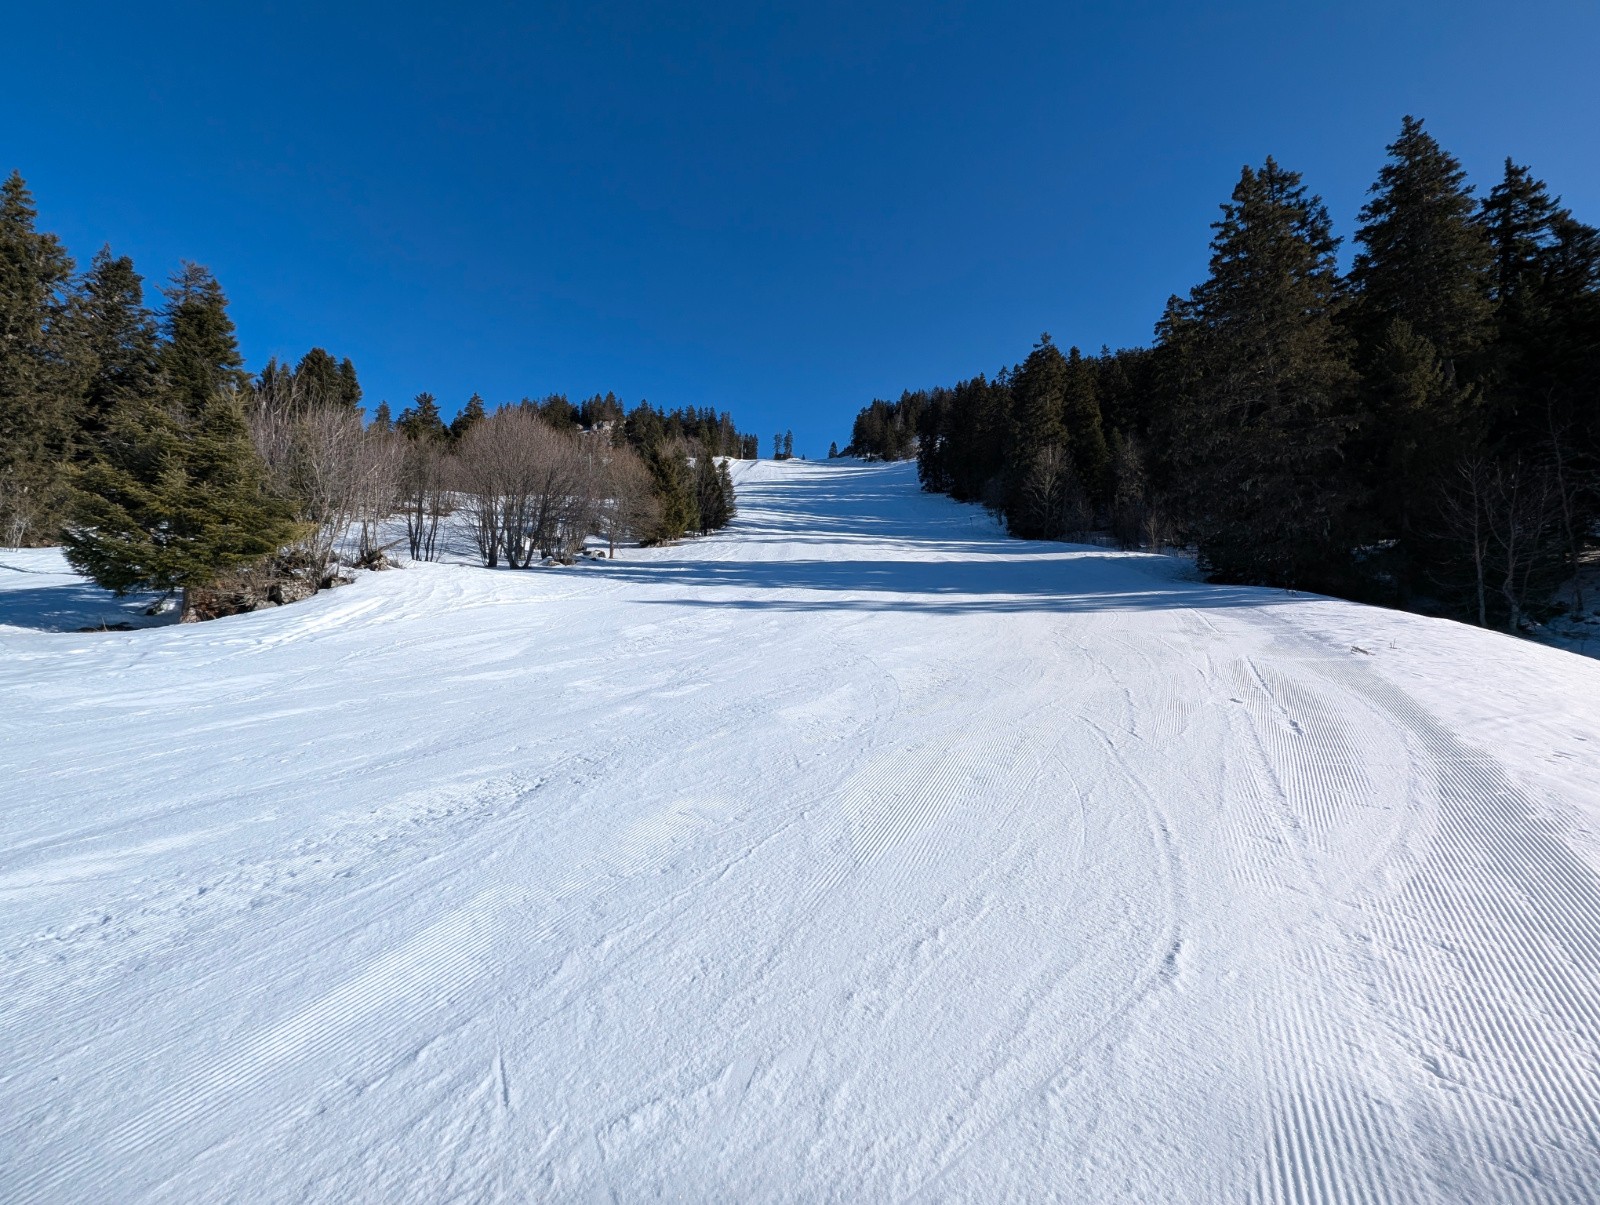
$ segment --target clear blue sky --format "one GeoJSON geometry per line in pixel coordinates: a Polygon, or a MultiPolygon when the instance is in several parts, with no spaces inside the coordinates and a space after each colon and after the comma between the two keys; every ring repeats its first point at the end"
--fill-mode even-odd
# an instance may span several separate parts
{"type": "Polygon", "coordinates": [[[1419,114],[1486,191],[1506,154],[1528,163],[1587,221],[1600,222],[1600,4],[1463,0],[1255,4],[746,3],[722,4],[100,4],[11,6],[3,23],[0,170],[19,167],[35,191],[43,219],[83,262],[105,241],[158,282],[184,257],[210,265],[228,292],[251,366],[319,344],[356,360],[370,405],[431,390],[449,412],[476,390],[492,403],[555,390],[724,408],[763,437],[792,426],[799,451],[819,456],[870,397],[955,379],[1020,359],[1041,330],[1088,348],[1146,343],[1165,298],[1203,275],[1209,226],[1242,166],[1273,154],[1325,196],[1345,237],[1403,113],[1419,114]]]}

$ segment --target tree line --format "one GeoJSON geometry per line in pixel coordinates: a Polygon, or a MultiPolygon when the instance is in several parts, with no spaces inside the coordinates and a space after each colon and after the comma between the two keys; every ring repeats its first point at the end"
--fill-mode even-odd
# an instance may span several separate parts
{"type": "Polygon", "coordinates": [[[1323,202],[1276,160],[1244,169],[1214,228],[1208,278],[1166,305],[1151,346],[1085,355],[1043,336],[1021,364],[940,388],[906,391],[897,402],[874,401],[857,416],[848,453],[880,458],[916,457],[923,487],[991,507],[1020,538],[1058,538],[1108,530],[1127,548],[1193,544],[1212,580],[1307,589],[1465,618],[1515,631],[1548,613],[1555,588],[1578,574],[1600,518],[1600,232],[1576,218],[1527,167],[1507,159],[1502,176],[1480,200],[1460,164],[1413,117],[1406,117],[1360,213],[1351,267],[1340,272],[1337,238],[1323,202]]]}
{"type": "Polygon", "coordinates": [[[430,560],[441,552],[440,522],[458,509],[485,564],[521,567],[546,556],[569,560],[590,537],[656,543],[725,526],[735,511],[727,456],[757,456],[757,439],[739,432],[726,412],[690,407],[668,411],[643,402],[629,410],[610,392],[573,404],[561,393],[489,410],[475,394],[447,424],[432,394],[422,393],[395,418],[381,402],[368,422],[355,366],[315,347],[293,365],[273,359],[254,377],[246,372],[223,288],[205,267],[185,262],[151,308],[132,260],[103,248],[81,274],[57,236],[39,229],[33,197],[17,172],[0,185],[0,534],[10,545],[62,543],[73,565],[108,589],[181,593],[185,619],[286,601],[337,581],[340,555],[371,566],[382,563],[394,516],[403,515],[411,556],[430,560]]]}

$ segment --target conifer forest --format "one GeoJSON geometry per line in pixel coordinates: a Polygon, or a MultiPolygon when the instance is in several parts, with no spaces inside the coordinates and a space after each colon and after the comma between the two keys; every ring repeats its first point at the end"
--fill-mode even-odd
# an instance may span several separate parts
{"type": "Polygon", "coordinates": [[[1507,159],[1502,177],[1481,194],[1418,118],[1406,117],[1361,210],[1348,271],[1326,207],[1299,175],[1273,160],[1243,170],[1213,229],[1209,276],[1165,307],[1152,346],[1087,354],[1044,335],[1020,364],[943,387],[908,390],[895,402],[874,401],[857,415],[847,453],[882,459],[916,458],[923,488],[991,508],[1018,538],[1085,539],[1107,532],[1124,549],[1192,545],[1212,581],[1306,589],[1515,630],[1550,614],[1553,590],[1579,578],[1600,511],[1600,232],[1576,218],[1528,167],[1507,159]]]}

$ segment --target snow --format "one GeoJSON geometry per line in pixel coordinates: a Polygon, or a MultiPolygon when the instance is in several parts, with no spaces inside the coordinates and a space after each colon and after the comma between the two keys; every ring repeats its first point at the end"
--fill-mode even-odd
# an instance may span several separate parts
{"type": "Polygon", "coordinates": [[[9,1201],[686,1200],[1547,1200],[1591,1198],[1600,1171],[1600,663],[1452,623],[1302,595],[1197,584],[1178,560],[1003,539],[979,510],[918,493],[910,465],[741,464],[738,520],[719,536],[604,562],[522,572],[414,564],[280,610],[134,632],[65,633],[103,602],[56,566],[29,599],[0,601],[0,1032],[0,1196],[9,1201]]]}

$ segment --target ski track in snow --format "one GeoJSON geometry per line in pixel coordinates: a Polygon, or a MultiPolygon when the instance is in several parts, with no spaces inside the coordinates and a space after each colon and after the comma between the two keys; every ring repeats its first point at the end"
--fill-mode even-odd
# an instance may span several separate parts
{"type": "MultiPolygon", "coordinates": [[[[1600,664],[1486,632],[1310,596],[1199,584],[1176,559],[1005,540],[980,511],[918,493],[910,466],[752,462],[738,466],[740,517],[724,534],[603,564],[511,574],[460,564],[410,566],[294,606],[185,629],[67,634],[0,626],[0,1197],[8,1201],[682,1200],[1577,1201],[1600,1198],[1600,664]]],[[[41,553],[16,554],[0,584],[0,623],[101,613],[105,605],[41,553]]]]}

